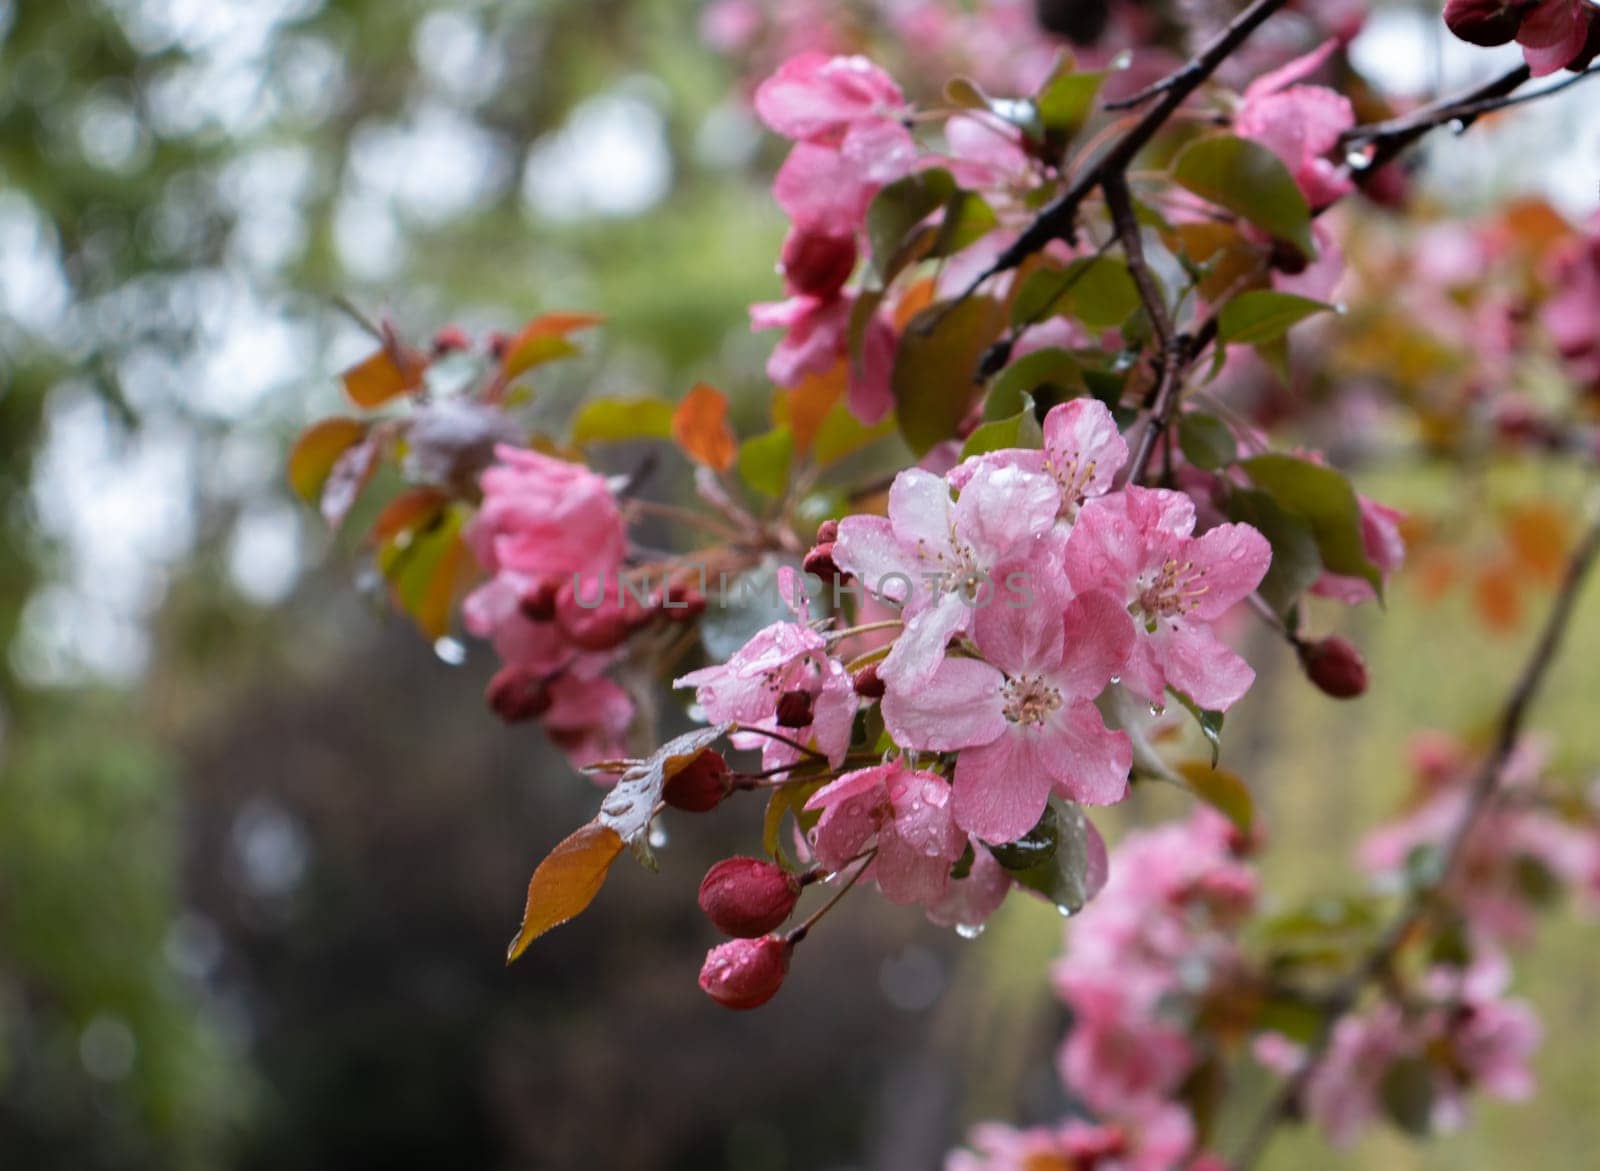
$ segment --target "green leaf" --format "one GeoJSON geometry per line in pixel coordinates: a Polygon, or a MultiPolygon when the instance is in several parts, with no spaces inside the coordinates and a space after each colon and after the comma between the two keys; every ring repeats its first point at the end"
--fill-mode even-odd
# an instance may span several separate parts
{"type": "Polygon", "coordinates": [[[1039,121],[1047,135],[1065,141],[1077,134],[1093,113],[1097,97],[1106,76],[1104,72],[1065,72],[1057,73],[1049,79],[1033,99],[1039,121]]]}
{"type": "Polygon", "coordinates": [[[1186,761],[1175,764],[1174,769],[1186,782],[1195,795],[1224,815],[1243,834],[1250,835],[1254,823],[1254,805],[1252,795],[1243,780],[1232,772],[1219,769],[1202,761],[1186,761]]]}
{"type": "Polygon", "coordinates": [[[932,213],[949,202],[956,191],[955,180],[949,172],[940,167],[914,173],[886,186],[873,199],[866,214],[866,226],[872,254],[873,268],[886,286],[913,257],[913,250],[906,248],[914,230],[932,213]]]}
{"type": "Polygon", "coordinates": [[[1346,476],[1336,470],[1285,454],[1267,454],[1242,461],[1241,465],[1255,485],[1270,494],[1281,507],[1305,520],[1310,525],[1324,568],[1333,573],[1366,579],[1381,596],[1383,585],[1381,573],[1366,554],[1358,499],[1346,476]]]}
{"type": "Polygon", "coordinates": [[[664,399],[649,397],[635,398],[599,398],[585,401],[574,417],[571,430],[573,444],[579,446],[600,442],[618,442],[648,439],[670,439],[673,413],[673,404],[664,399]]]}
{"type": "Polygon", "coordinates": [[[1114,328],[1123,324],[1140,305],[1138,289],[1125,263],[1109,257],[1079,258],[1062,269],[1037,269],[1025,279],[1012,303],[1011,317],[1014,325],[1022,327],[1052,315],[1071,315],[1092,329],[1114,328]]]}
{"type": "Polygon", "coordinates": [[[747,440],[741,445],[737,458],[737,467],[744,482],[757,492],[770,497],[781,497],[787,490],[794,450],[793,434],[787,426],[781,426],[747,440]]]}
{"type": "Polygon", "coordinates": [[[1211,748],[1211,763],[1214,768],[1220,759],[1221,735],[1225,717],[1223,712],[1200,708],[1194,701],[1185,694],[1173,688],[1167,689],[1195,719],[1201,731],[1211,748]]]}
{"type": "Polygon", "coordinates": [[[1231,520],[1250,525],[1262,533],[1272,548],[1272,560],[1257,592],[1282,618],[1292,611],[1302,595],[1321,575],[1323,567],[1315,535],[1308,521],[1283,509],[1272,496],[1258,490],[1234,488],[1227,509],[1231,520]]]}
{"type": "Polygon", "coordinates": [[[1197,140],[1184,149],[1173,164],[1174,181],[1203,198],[1238,215],[1297,248],[1309,259],[1317,254],[1311,231],[1311,211],[1295,180],[1279,158],[1263,145],[1231,135],[1217,135],[1197,140]]]}
{"type": "Polygon", "coordinates": [[[1026,835],[1011,842],[989,847],[991,855],[1008,871],[1025,871],[1043,866],[1054,858],[1059,842],[1059,825],[1054,808],[1047,805],[1039,821],[1026,835]]]}
{"type": "Polygon", "coordinates": [[[985,422],[973,431],[963,446],[960,458],[964,460],[972,456],[998,450],[1020,448],[1038,450],[1043,446],[1043,433],[1036,416],[1032,398],[1024,393],[1022,409],[1008,418],[985,422]]]}
{"type": "Polygon", "coordinates": [[[1269,290],[1253,290],[1242,293],[1225,304],[1220,312],[1218,322],[1220,336],[1226,341],[1259,346],[1279,340],[1296,324],[1310,316],[1334,309],[1330,304],[1297,295],[1269,290]]]}
{"type": "Polygon", "coordinates": [[[1426,1058],[1421,1056],[1409,1056],[1398,1059],[1386,1069],[1379,1084],[1379,1100],[1390,1119],[1406,1133],[1415,1137],[1425,1137],[1433,1131],[1432,1118],[1435,1101],[1435,1071],[1426,1058]]]}
{"type": "Polygon", "coordinates": [[[901,432],[914,453],[919,457],[941,442],[953,436],[970,409],[976,388],[975,376],[981,356],[1000,331],[1003,321],[1004,307],[991,298],[973,296],[956,303],[940,302],[921,311],[906,327],[897,350],[891,380],[901,432]]]}
{"type": "Polygon", "coordinates": [[[1220,418],[1201,412],[1188,412],[1180,415],[1177,426],[1179,445],[1184,457],[1196,467],[1206,470],[1215,470],[1233,463],[1237,456],[1236,441],[1230,428],[1220,418]]]}
{"type": "Polygon", "coordinates": [[[1049,858],[1027,869],[1010,872],[1017,883],[1042,894],[1061,910],[1071,914],[1080,910],[1092,895],[1090,872],[1089,837],[1094,833],[1080,807],[1052,796],[1049,803],[1055,814],[1056,846],[1049,858]]]}
{"type": "Polygon", "coordinates": [[[1029,397],[1038,398],[1033,393],[1041,387],[1055,388],[1058,398],[1073,397],[1084,389],[1084,376],[1076,360],[1066,350],[1053,347],[1031,352],[1011,363],[993,380],[984,405],[985,420],[996,421],[1014,415],[1029,397]]]}
{"type": "Polygon", "coordinates": [[[841,402],[834,405],[824,418],[814,437],[811,454],[816,466],[825,467],[861,450],[894,432],[896,423],[892,416],[872,426],[865,425],[850,412],[847,405],[841,402]]]}
{"type": "Polygon", "coordinates": [[[794,869],[794,864],[789,858],[782,844],[782,825],[785,814],[791,814],[803,832],[809,832],[820,819],[821,811],[805,811],[806,802],[828,782],[824,779],[809,782],[785,784],[773,790],[764,815],[763,826],[763,848],[769,856],[787,868],[794,869]]]}

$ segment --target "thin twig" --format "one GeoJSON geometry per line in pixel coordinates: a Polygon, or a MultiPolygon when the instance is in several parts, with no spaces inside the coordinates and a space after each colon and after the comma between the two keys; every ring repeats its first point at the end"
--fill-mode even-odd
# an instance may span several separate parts
{"type": "Polygon", "coordinates": [[[1417,926],[1429,915],[1435,895],[1449,882],[1459,864],[1466,843],[1482,815],[1496,797],[1508,759],[1520,737],[1527,712],[1546,679],[1569,626],[1577,599],[1600,550],[1600,519],[1594,519],[1568,562],[1564,577],[1540,635],[1502,709],[1492,750],[1470,783],[1465,809],[1441,847],[1432,882],[1418,885],[1364,959],[1327,997],[1326,1009],[1299,1069],[1285,1080],[1260,1113],[1231,1165],[1235,1171],[1252,1171],[1278,1126],[1292,1116],[1299,1100],[1322,1064],[1337,1023],[1353,1008],[1370,983],[1385,972],[1417,926]]]}

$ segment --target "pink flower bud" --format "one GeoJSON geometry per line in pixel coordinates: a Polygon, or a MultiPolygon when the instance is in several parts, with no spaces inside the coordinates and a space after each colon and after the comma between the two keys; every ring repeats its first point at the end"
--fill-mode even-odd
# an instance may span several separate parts
{"type": "Polygon", "coordinates": [[[1359,653],[1351,643],[1339,636],[1331,636],[1318,642],[1299,644],[1299,656],[1307,676],[1318,688],[1331,697],[1342,699],[1354,698],[1364,694],[1368,685],[1368,671],[1359,653]]]}
{"type": "Polygon", "coordinates": [[[620,601],[612,595],[612,589],[621,589],[608,580],[597,582],[584,582],[581,587],[585,592],[580,603],[579,582],[570,580],[560,587],[555,599],[555,619],[568,639],[582,649],[597,652],[610,650],[621,644],[648,616],[634,597],[624,590],[620,601]],[[602,592],[597,604],[584,605],[592,600],[597,589],[602,592]]]}
{"type": "Polygon", "coordinates": [[[797,293],[822,298],[833,296],[848,279],[856,264],[857,251],[854,239],[847,235],[831,235],[812,229],[796,227],[790,232],[783,245],[779,267],[790,289],[797,293]]]}
{"type": "Polygon", "coordinates": [[[699,977],[700,987],[719,1004],[734,1010],[750,1010],[764,1004],[776,994],[786,976],[793,947],[789,941],[768,935],[758,939],[736,939],[720,945],[708,953],[699,977]]]}
{"type": "Polygon", "coordinates": [[[1457,37],[1469,43],[1487,47],[1507,44],[1515,38],[1526,15],[1536,4],[1531,0],[1447,0],[1444,10],[1444,22],[1457,37]]]}
{"type": "Polygon", "coordinates": [[[687,766],[674,773],[664,785],[662,797],[669,806],[688,812],[706,812],[717,806],[733,788],[728,766],[721,754],[708,749],[687,766]]]}
{"type": "Polygon", "coordinates": [[[839,522],[835,519],[823,520],[818,527],[814,543],[817,545],[830,544],[836,541],[839,533],[839,522]]]}
{"type": "Polygon", "coordinates": [[[733,937],[749,939],[764,935],[780,926],[792,914],[802,887],[797,878],[773,863],[749,857],[732,857],[716,864],[708,871],[699,887],[698,901],[702,910],[722,932],[733,937]]]}
{"type": "Polygon", "coordinates": [[[544,714],[552,706],[552,697],[543,678],[520,667],[506,666],[495,674],[486,688],[485,697],[489,706],[504,722],[513,723],[535,719],[544,714]]]}

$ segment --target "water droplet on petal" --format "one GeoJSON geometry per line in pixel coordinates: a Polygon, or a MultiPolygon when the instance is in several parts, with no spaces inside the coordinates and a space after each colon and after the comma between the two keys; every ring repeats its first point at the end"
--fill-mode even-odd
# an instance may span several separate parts
{"type": "Polygon", "coordinates": [[[441,637],[434,642],[433,651],[440,660],[448,665],[459,666],[465,662],[467,655],[467,649],[459,640],[449,637],[441,637]]]}
{"type": "Polygon", "coordinates": [[[1155,717],[1163,716],[1165,710],[1164,705],[1151,704],[1149,708],[1150,714],[1155,717]]]}
{"type": "Polygon", "coordinates": [[[1345,163],[1350,169],[1356,171],[1364,171],[1370,164],[1370,158],[1364,150],[1352,150],[1346,156],[1345,163]]]}
{"type": "Polygon", "coordinates": [[[1057,911],[1061,918],[1066,919],[1071,918],[1075,911],[1071,907],[1063,905],[1057,905],[1057,911]]]}
{"type": "Polygon", "coordinates": [[[1122,680],[1120,675],[1115,674],[1110,677],[1109,683],[1113,685],[1120,685],[1122,680]]]}
{"type": "Polygon", "coordinates": [[[657,849],[664,848],[669,843],[669,836],[664,826],[657,821],[651,825],[648,836],[648,842],[651,847],[657,849]]]}
{"type": "Polygon", "coordinates": [[[981,936],[985,928],[983,924],[958,924],[955,928],[956,933],[962,938],[968,940],[974,940],[981,936]]]}
{"type": "Polygon", "coordinates": [[[1133,59],[1133,55],[1131,51],[1127,50],[1123,50],[1116,55],[1110,62],[1110,68],[1114,70],[1125,70],[1131,66],[1133,59]]]}

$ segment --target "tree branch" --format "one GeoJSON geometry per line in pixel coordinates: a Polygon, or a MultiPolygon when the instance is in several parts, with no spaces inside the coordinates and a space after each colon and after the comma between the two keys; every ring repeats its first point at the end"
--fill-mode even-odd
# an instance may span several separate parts
{"type": "Polygon", "coordinates": [[[1521,734],[1526,714],[1548,675],[1570,623],[1576,601],[1600,551],[1600,519],[1593,520],[1568,562],[1564,577],[1542,631],[1502,709],[1492,750],[1470,783],[1465,810],[1441,846],[1433,881],[1415,888],[1403,908],[1390,923],[1366,957],[1331,993],[1316,1034],[1308,1045],[1305,1061],[1279,1088],[1261,1112],[1231,1166],[1237,1171],[1252,1171],[1278,1126],[1291,1116],[1326,1055],[1335,1027],[1351,1011],[1368,985],[1383,974],[1416,927],[1429,915],[1434,898],[1453,876],[1468,838],[1498,793],[1505,766],[1521,734]]]}

